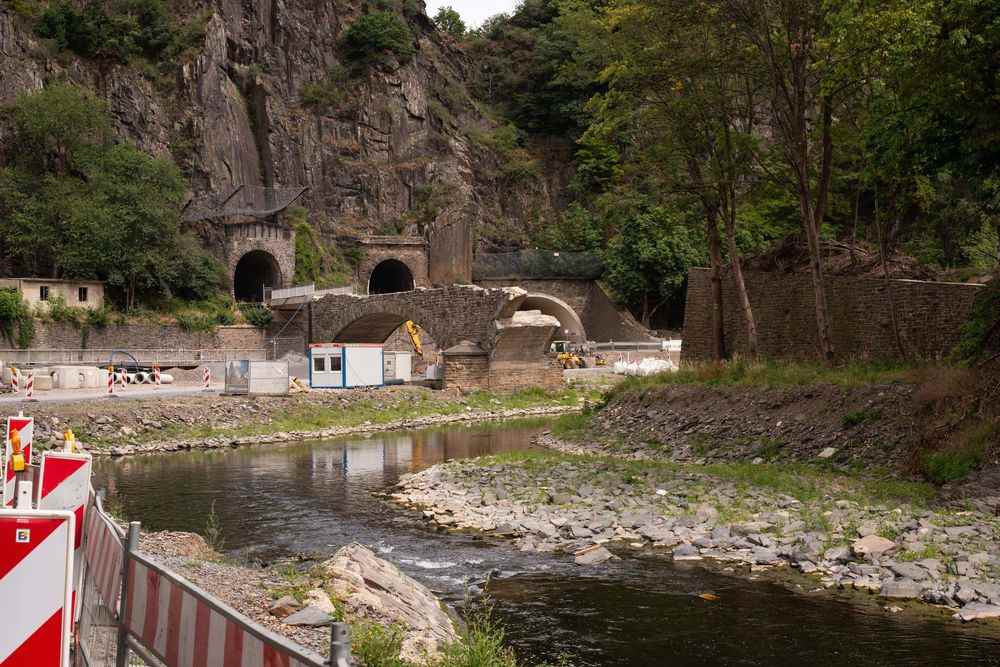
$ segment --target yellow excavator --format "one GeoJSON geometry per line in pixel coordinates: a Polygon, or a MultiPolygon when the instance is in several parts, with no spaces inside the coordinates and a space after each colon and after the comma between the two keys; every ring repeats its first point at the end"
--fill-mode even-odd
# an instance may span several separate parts
{"type": "Polygon", "coordinates": [[[415,351],[418,356],[423,357],[423,351],[420,329],[414,322],[409,320],[404,324],[409,335],[415,351]]]}

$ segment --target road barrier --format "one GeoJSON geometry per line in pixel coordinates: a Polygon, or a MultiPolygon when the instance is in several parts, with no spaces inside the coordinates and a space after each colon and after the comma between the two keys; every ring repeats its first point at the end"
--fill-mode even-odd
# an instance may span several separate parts
{"type": "Polygon", "coordinates": [[[77,666],[82,667],[124,667],[128,665],[180,667],[325,667],[350,664],[350,648],[345,624],[334,622],[331,637],[332,663],[257,624],[231,607],[149,557],[138,552],[139,523],[130,524],[128,535],[105,513],[100,496],[93,494],[86,519],[84,553],[84,581],[82,591],[82,610],[78,633],[77,666]]]}

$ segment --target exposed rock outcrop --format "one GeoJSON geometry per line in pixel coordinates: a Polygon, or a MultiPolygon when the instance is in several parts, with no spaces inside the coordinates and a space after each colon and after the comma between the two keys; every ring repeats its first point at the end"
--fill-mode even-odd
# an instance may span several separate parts
{"type": "Polygon", "coordinates": [[[416,660],[435,655],[447,644],[457,641],[459,637],[454,618],[430,590],[398,569],[395,565],[379,558],[370,550],[358,544],[342,547],[331,559],[324,562],[321,567],[325,575],[331,578],[330,587],[345,604],[349,615],[401,626],[406,632],[402,653],[404,658],[416,660]]]}
{"type": "MultiPolygon", "coordinates": [[[[169,1],[173,15],[204,19],[204,41],[172,62],[150,67],[91,61],[54,48],[34,34],[32,19],[18,15],[8,4],[0,4],[0,104],[10,103],[20,94],[41,88],[47,80],[66,79],[93,88],[108,104],[118,133],[152,154],[171,155],[190,177],[193,192],[221,191],[233,184],[311,188],[301,203],[338,225],[337,232],[422,226],[432,239],[451,239],[450,228],[518,229],[553,215],[555,196],[542,176],[513,180],[503,175],[502,157],[479,138],[490,133],[492,122],[481,114],[465,89],[465,55],[420,10],[404,15],[414,35],[415,55],[407,61],[368,67],[342,80],[328,81],[330,68],[347,64],[338,51],[344,31],[365,11],[363,0],[290,0],[274,3],[235,3],[224,0],[169,1]],[[442,206],[423,221],[406,215],[430,189],[447,193],[442,206]],[[337,103],[306,105],[301,97],[305,86],[322,82],[337,89],[337,103]]],[[[3,154],[3,131],[0,127],[0,162],[3,154]]]]}

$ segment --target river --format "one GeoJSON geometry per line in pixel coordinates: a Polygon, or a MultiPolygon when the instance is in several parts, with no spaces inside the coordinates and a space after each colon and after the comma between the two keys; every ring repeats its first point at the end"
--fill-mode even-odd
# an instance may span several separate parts
{"type": "Polygon", "coordinates": [[[502,540],[433,530],[410,511],[396,507],[381,497],[402,475],[443,461],[527,448],[538,427],[516,424],[464,427],[278,446],[101,460],[96,465],[95,486],[108,490],[109,498],[147,530],[178,530],[205,533],[207,516],[214,510],[228,554],[267,562],[301,553],[321,559],[352,540],[370,546],[457,606],[486,583],[509,640],[527,663],[563,661],[575,666],[774,665],[1000,665],[1000,635],[996,625],[962,626],[937,613],[888,613],[874,600],[832,596],[803,580],[799,586],[750,580],[697,565],[634,557],[587,569],[574,565],[571,557],[517,552],[502,540]],[[708,602],[697,595],[712,592],[720,599],[708,602]]]}

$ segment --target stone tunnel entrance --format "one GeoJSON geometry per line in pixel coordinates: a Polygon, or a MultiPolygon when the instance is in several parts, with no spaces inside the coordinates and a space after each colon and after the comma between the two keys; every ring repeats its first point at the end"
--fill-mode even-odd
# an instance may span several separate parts
{"type": "Polygon", "coordinates": [[[580,318],[573,308],[563,301],[548,294],[528,294],[519,308],[520,311],[539,311],[543,314],[552,316],[559,320],[560,328],[553,333],[553,339],[558,340],[566,340],[575,343],[583,343],[587,341],[586,331],[580,318]]]}
{"type": "Polygon", "coordinates": [[[264,300],[264,287],[277,289],[282,287],[281,271],[277,261],[270,253],[262,250],[254,250],[245,254],[236,265],[233,278],[234,296],[239,302],[260,302],[264,300]]]}
{"type": "Polygon", "coordinates": [[[412,291],[414,287],[414,277],[408,266],[397,259],[386,259],[378,264],[372,271],[369,281],[368,294],[385,294],[412,291]]]}

